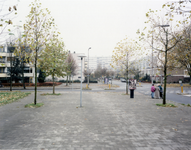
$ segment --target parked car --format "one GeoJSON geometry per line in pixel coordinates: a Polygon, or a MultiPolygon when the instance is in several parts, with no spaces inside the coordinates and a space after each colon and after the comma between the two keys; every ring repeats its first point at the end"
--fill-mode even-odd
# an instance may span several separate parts
{"type": "Polygon", "coordinates": [[[122,78],[121,79],[120,78],[121,82],[126,82],[126,79],[122,78]]]}

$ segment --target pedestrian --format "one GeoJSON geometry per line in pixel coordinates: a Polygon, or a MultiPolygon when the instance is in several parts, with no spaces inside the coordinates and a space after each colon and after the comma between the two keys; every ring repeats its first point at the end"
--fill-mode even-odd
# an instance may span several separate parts
{"type": "Polygon", "coordinates": [[[152,84],[151,89],[151,97],[154,98],[155,90],[154,84],[152,84]]]}
{"type": "Polygon", "coordinates": [[[159,84],[158,83],[155,89],[155,98],[158,99],[160,98],[159,94],[160,94],[159,84]]]}
{"type": "Polygon", "coordinates": [[[163,98],[162,93],[163,95],[163,90],[162,85],[159,85],[160,93],[160,98],[163,98]]]}

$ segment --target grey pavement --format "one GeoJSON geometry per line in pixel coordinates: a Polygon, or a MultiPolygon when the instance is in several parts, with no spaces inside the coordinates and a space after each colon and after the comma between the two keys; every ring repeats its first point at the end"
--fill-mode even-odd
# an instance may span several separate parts
{"type": "Polygon", "coordinates": [[[172,102],[178,106],[177,108],[169,108],[159,107],[154,104],[158,103],[162,103],[162,99],[152,99],[148,96],[142,94],[135,91],[135,95],[133,99],[129,99],[129,95],[122,95],[125,93],[103,92],[83,92],[82,99],[82,103],[83,107],[79,107],[80,103],[80,92],[65,92],[63,90],[60,96],[40,96],[41,93],[47,93],[45,92],[38,92],[38,102],[43,102],[44,106],[37,108],[24,108],[24,104],[32,103],[34,98],[34,92],[30,95],[16,102],[9,104],[0,107],[0,149],[37,150],[35,149],[48,150],[99,150],[191,150],[191,107],[188,107],[172,102]]]}

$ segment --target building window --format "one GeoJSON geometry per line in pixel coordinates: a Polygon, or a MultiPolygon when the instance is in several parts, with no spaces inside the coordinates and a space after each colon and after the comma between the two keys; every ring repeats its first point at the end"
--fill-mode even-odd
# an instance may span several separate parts
{"type": "Polygon", "coordinates": [[[32,68],[26,67],[24,69],[24,73],[32,73],[32,68]]]}
{"type": "Polygon", "coordinates": [[[4,47],[0,47],[0,52],[5,52],[4,47]]]}
{"type": "Polygon", "coordinates": [[[4,68],[0,68],[0,73],[5,73],[5,68],[3,67],[4,68]]]}
{"type": "Polygon", "coordinates": [[[5,63],[5,57],[3,57],[1,58],[0,56],[0,63],[5,63]]]}

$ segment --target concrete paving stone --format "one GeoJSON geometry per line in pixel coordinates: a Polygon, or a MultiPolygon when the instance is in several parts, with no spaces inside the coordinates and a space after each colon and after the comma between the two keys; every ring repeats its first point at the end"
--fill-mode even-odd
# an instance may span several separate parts
{"type": "Polygon", "coordinates": [[[59,96],[41,96],[38,92],[38,102],[43,102],[44,106],[36,109],[32,108],[24,108],[24,105],[28,103],[32,103],[34,94],[32,94],[16,103],[13,103],[0,107],[0,149],[26,149],[30,146],[30,149],[40,148],[47,149],[97,149],[109,149],[113,150],[122,149],[159,149],[187,149],[191,146],[189,140],[191,136],[190,130],[191,114],[191,109],[180,105],[176,108],[168,108],[158,107],[154,104],[163,102],[160,100],[154,100],[147,96],[135,92],[136,95],[134,99],[130,99],[128,96],[117,93],[95,93],[87,92],[83,93],[82,108],[79,107],[80,97],[79,92],[64,92],[59,96]]]}

